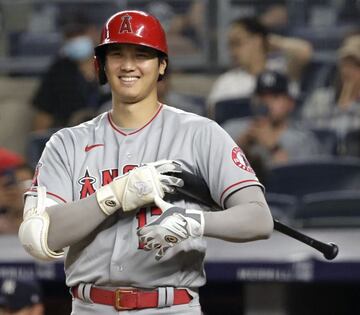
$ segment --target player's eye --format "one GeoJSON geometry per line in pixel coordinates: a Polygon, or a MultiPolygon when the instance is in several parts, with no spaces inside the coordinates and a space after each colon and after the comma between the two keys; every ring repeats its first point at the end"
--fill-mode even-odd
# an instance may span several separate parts
{"type": "Polygon", "coordinates": [[[156,56],[156,52],[152,50],[144,48],[140,48],[136,50],[135,54],[137,58],[141,58],[148,59],[155,58],[156,56]]]}
{"type": "Polygon", "coordinates": [[[122,55],[120,51],[110,51],[108,54],[108,55],[113,57],[117,57],[122,55]]]}
{"type": "Polygon", "coordinates": [[[137,58],[145,59],[149,59],[153,57],[152,56],[150,53],[144,52],[137,52],[136,55],[137,58]]]}

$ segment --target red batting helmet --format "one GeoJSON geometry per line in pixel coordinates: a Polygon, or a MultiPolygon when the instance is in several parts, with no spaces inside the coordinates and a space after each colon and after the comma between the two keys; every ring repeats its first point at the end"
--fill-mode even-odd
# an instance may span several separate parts
{"type": "Polygon", "coordinates": [[[165,33],[159,21],[154,17],[143,11],[129,10],[124,11],[120,11],[109,18],[102,29],[101,37],[99,45],[95,47],[95,66],[98,73],[100,84],[105,84],[107,80],[104,70],[104,49],[107,45],[123,43],[140,45],[152,48],[167,56],[168,52],[166,37],[165,33]]]}

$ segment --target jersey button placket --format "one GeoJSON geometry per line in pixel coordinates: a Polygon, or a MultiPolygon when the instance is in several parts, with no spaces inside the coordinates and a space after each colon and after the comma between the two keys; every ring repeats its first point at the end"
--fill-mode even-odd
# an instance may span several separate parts
{"type": "Polygon", "coordinates": [[[128,135],[127,137],[124,142],[124,143],[126,146],[126,151],[125,155],[127,160],[129,161],[133,156],[133,154],[131,152],[131,143],[133,142],[131,138],[128,135]]]}

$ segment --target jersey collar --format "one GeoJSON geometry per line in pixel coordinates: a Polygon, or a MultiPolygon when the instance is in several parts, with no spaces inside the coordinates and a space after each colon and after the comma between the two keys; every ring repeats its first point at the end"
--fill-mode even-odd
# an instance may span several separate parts
{"type": "Polygon", "coordinates": [[[158,116],[160,112],[163,107],[163,103],[159,103],[159,107],[156,112],[150,120],[143,126],[139,128],[128,133],[127,133],[118,128],[113,121],[111,116],[110,111],[107,114],[108,120],[110,124],[111,127],[117,132],[124,136],[129,136],[135,134],[139,132],[146,127],[158,116]]]}

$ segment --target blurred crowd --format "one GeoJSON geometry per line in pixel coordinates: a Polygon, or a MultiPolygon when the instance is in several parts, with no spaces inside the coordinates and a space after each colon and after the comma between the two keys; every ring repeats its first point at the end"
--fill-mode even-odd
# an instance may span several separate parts
{"type": "MultiPolygon", "coordinates": [[[[318,68],[313,68],[316,52],[314,45],[310,41],[287,32],[290,17],[286,5],[272,5],[260,14],[251,14],[234,18],[228,26],[225,33],[228,53],[228,67],[218,74],[206,96],[200,97],[174,90],[172,83],[173,77],[179,70],[173,71],[171,62],[167,76],[157,85],[160,102],[216,120],[244,151],[261,181],[265,184],[268,171],[272,167],[300,159],[309,159],[320,156],[360,156],[360,29],[354,26],[345,34],[333,52],[334,57],[314,89],[309,84],[319,77],[318,68]]],[[[29,102],[34,112],[25,155],[21,156],[4,148],[0,149],[0,233],[16,233],[21,214],[22,194],[28,185],[47,140],[58,129],[79,124],[111,109],[111,97],[109,88],[98,84],[93,62],[93,49],[99,39],[100,29],[91,16],[75,9],[71,14],[65,14],[61,21],[62,43],[46,70],[39,78],[39,82],[29,102]]],[[[193,1],[179,13],[167,2],[157,0],[146,6],[147,10],[159,18],[167,32],[171,59],[181,55],[190,55],[200,48],[197,44],[204,33],[206,7],[203,1],[193,1]]]]}
{"type": "MultiPolygon", "coordinates": [[[[217,76],[206,98],[175,91],[171,81],[176,72],[172,68],[158,86],[159,100],[165,104],[208,117],[218,122],[244,151],[262,183],[266,183],[269,170],[273,167],[301,159],[310,159],[324,156],[337,157],[351,156],[360,159],[360,28],[355,27],[345,34],[333,52],[333,62],[327,67],[315,88],[309,87],[314,77],[319,78],[319,73],[313,68],[316,50],[311,42],[298,36],[290,35],[285,32],[290,19],[284,6],[276,4],[260,15],[242,16],[233,20],[228,26],[226,34],[229,67],[217,76]]],[[[0,234],[16,234],[22,218],[23,194],[30,186],[36,164],[49,137],[58,129],[79,124],[111,109],[111,96],[108,87],[98,85],[93,62],[93,48],[99,38],[99,28],[82,14],[77,14],[74,18],[64,23],[62,28],[63,40],[61,47],[49,66],[39,79],[39,84],[29,102],[35,113],[32,119],[32,129],[28,139],[26,154],[22,155],[0,146],[0,234]]],[[[171,59],[179,53],[190,56],[200,48],[196,45],[205,31],[203,18],[206,9],[201,1],[193,1],[191,6],[184,12],[176,14],[171,6],[164,2],[152,2],[147,9],[161,20],[167,32],[171,59]]],[[[25,284],[13,282],[3,282],[2,291],[22,292],[24,301],[31,298],[25,296],[25,284]]],[[[4,297],[0,304],[6,306],[2,314],[8,314],[6,310],[20,301],[5,303],[4,297]]],[[[36,303],[28,303],[36,306],[36,312],[20,314],[43,314],[43,309],[36,303]]]]}
{"type": "Polygon", "coordinates": [[[37,280],[23,280],[11,278],[5,278],[2,282],[0,289],[0,315],[45,315],[45,309],[43,301],[43,294],[42,290],[41,285],[37,280]]]}

